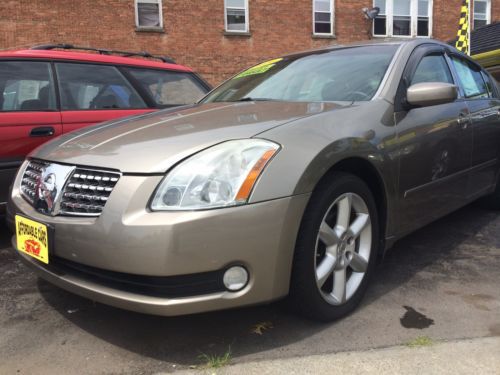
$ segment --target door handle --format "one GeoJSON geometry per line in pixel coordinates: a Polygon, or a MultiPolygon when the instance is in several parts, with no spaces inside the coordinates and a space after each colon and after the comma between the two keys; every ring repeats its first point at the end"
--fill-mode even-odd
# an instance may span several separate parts
{"type": "Polygon", "coordinates": [[[457,123],[463,130],[467,129],[469,121],[469,119],[468,115],[464,113],[460,113],[458,119],[457,118],[457,123]]]}
{"type": "Polygon", "coordinates": [[[51,136],[55,134],[55,130],[54,127],[49,126],[47,127],[39,127],[33,128],[30,132],[30,137],[36,137],[51,136]]]}

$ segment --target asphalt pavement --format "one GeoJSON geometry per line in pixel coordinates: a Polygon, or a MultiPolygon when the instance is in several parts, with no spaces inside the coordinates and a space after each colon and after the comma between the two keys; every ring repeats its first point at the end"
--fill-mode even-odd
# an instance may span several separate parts
{"type": "MultiPolygon", "coordinates": [[[[322,324],[299,317],[288,311],[283,303],[189,316],[170,318],[143,315],[99,304],[68,293],[37,278],[17,259],[5,227],[0,228],[0,374],[31,374],[104,373],[143,374],[200,368],[209,361],[205,355],[221,358],[225,356],[229,365],[246,366],[250,363],[284,361],[290,366],[299,366],[296,373],[309,372],[306,364],[294,360],[315,355],[323,358],[334,353],[369,351],[417,342],[436,342],[476,340],[486,337],[500,338],[500,215],[471,205],[436,222],[400,241],[377,268],[376,275],[361,306],[351,315],[334,323],[322,324]]],[[[360,357],[352,356],[352,361],[361,361],[360,357]]]]}

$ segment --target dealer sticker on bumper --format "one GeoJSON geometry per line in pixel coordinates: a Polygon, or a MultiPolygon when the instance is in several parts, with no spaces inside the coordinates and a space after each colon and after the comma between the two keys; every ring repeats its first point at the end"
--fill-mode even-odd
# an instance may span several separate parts
{"type": "Polygon", "coordinates": [[[47,264],[49,263],[48,252],[48,230],[46,225],[40,223],[18,215],[15,216],[16,226],[16,233],[17,249],[22,252],[38,260],[47,264]]]}

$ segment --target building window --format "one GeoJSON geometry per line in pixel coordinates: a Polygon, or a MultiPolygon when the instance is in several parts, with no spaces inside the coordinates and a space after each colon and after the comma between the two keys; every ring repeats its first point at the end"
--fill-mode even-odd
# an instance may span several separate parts
{"type": "Polygon", "coordinates": [[[429,29],[429,16],[431,11],[430,8],[430,1],[426,0],[418,0],[418,8],[417,15],[418,13],[417,26],[417,36],[430,36],[429,29]]]}
{"type": "Polygon", "coordinates": [[[380,8],[380,12],[373,22],[373,32],[374,36],[419,37],[428,37],[432,35],[432,0],[374,0],[374,6],[380,8]]]}
{"type": "Polygon", "coordinates": [[[313,0],[313,35],[323,35],[334,36],[334,0],[313,0]]]}
{"type": "Polygon", "coordinates": [[[474,28],[478,28],[486,25],[491,23],[491,0],[474,0],[474,25],[473,23],[474,28]]]}
{"type": "Polygon", "coordinates": [[[411,0],[394,0],[393,5],[393,35],[411,36],[411,0]]]}
{"type": "Polygon", "coordinates": [[[137,28],[150,29],[159,29],[163,28],[162,4],[162,0],[135,0],[135,12],[136,24],[137,28]]]}
{"type": "Polygon", "coordinates": [[[225,29],[227,32],[244,33],[248,33],[249,31],[248,3],[248,0],[225,0],[225,29]]]}
{"type": "Polygon", "coordinates": [[[374,2],[374,6],[379,8],[380,9],[379,13],[375,19],[374,20],[373,29],[374,35],[385,36],[387,35],[387,25],[386,2],[385,0],[375,0],[374,2]]]}

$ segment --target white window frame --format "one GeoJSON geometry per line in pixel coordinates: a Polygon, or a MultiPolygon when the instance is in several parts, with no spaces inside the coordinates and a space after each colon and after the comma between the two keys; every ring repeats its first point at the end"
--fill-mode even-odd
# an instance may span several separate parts
{"type": "Polygon", "coordinates": [[[238,7],[228,7],[227,2],[227,0],[224,0],[224,19],[225,31],[228,33],[248,33],[250,32],[249,25],[249,7],[248,0],[244,0],[244,8],[238,7]],[[229,30],[228,27],[227,16],[227,12],[228,8],[231,9],[237,9],[239,10],[244,9],[245,11],[245,29],[243,30],[229,30]]]}
{"type": "MultiPolygon", "coordinates": [[[[390,37],[399,38],[432,38],[433,32],[433,0],[428,0],[428,36],[417,36],[418,28],[418,0],[411,0],[410,7],[410,35],[393,35],[393,27],[394,13],[393,0],[386,0],[386,10],[385,14],[386,20],[386,34],[384,35],[379,34],[375,35],[374,22],[372,22],[372,33],[373,37],[378,38],[390,37]]],[[[373,6],[375,6],[375,0],[373,2],[373,6]]]]}
{"type": "Polygon", "coordinates": [[[135,14],[135,20],[136,28],[139,29],[163,29],[163,11],[162,0],[134,0],[135,14]],[[158,4],[159,12],[159,26],[143,26],[139,25],[139,16],[138,5],[139,3],[143,3],[158,4]]]}
{"type": "Polygon", "coordinates": [[[335,36],[335,26],[334,22],[335,18],[335,0],[329,0],[330,4],[330,12],[320,11],[316,11],[316,1],[312,0],[313,5],[312,8],[312,27],[313,35],[318,36],[335,36]],[[330,17],[331,31],[330,33],[316,33],[315,30],[315,14],[317,13],[330,13],[330,17]]]}
{"type": "MultiPolygon", "coordinates": [[[[483,2],[487,3],[486,4],[486,25],[491,24],[491,0],[474,0],[473,15],[473,28],[475,28],[475,22],[476,18],[475,5],[476,1],[483,2]]],[[[481,14],[483,13],[478,13],[481,14]]]]}

